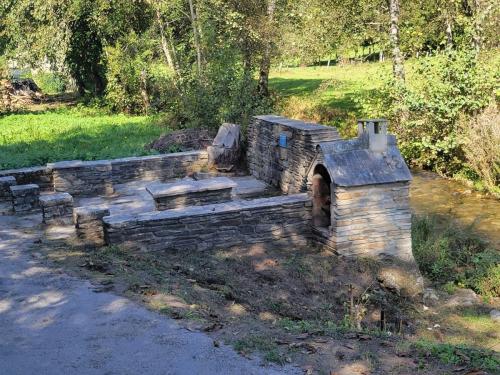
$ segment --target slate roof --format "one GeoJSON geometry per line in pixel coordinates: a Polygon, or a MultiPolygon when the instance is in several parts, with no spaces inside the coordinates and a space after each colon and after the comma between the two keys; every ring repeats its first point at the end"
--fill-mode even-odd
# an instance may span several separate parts
{"type": "Polygon", "coordinates": [[[260,115],[254,117],[257,119],[263,121],[284,125],[294,129],[303,130],[327,130],[331,131],[336,130],[335,128],[313,123],[307,123],[303,121],[291,119],[285,117],[273,115],[260,115]]]}
{"type": "Polygon", "coordinates": [[[397,147],[393,146],[389,146],[386,153],[377,153],[365,148],[359,148],[351,142],[343,145],[344,141],[330,142],[324,145],[319,145],[323,152],[325,168],[327,168],[331,178],[334,183],[339,186],[349,187],[410,181],[412,177],[408,168],[397,147]],[[333,143],[336,143],[335,148],[333,143]]]}

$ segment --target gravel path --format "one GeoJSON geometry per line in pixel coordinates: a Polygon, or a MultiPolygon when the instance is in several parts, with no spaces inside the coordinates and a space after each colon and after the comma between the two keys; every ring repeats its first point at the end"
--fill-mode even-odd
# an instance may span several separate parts
{"type": "Polygon", "coordinates": [[[190,374],[290,374],[299,373],[298,369],[283,367],[262,367],[260,361],[244,359],[227,346],[214,347],[212,339],[202,333],[190,332],[180,327],[175,321],[150,311],[125,298],[107,292],[96,293],[91,284],[40,263],[30,254],[34,244],[41,236],[40,230],[36,229],[37,219],[32,217],[16,218],[9,216],[0,216],[0,374],[16,375],[21,374],[53,375],[60,374],[190,374]]]}

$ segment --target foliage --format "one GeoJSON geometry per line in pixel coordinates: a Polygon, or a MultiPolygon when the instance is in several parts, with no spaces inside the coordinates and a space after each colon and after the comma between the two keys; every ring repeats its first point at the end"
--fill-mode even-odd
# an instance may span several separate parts
{"type": "Polygon", "coordinates": [[[463,150],[468,164],[484,183],[487,189],[500,195],[500,113],[496,103],[492,103],[482,112],[472,116],[465,116],[461,119],[459,133],[463,141],[463,150]]]}
{"type": "Polygon", "coordinates": [[[70,109],[62,109],[33,113],[11,114],[0,118],[0,169],[6,169],[38,165],[61,160],[92,160],[121,157],[133,155],[141,156],[151,152],[144,150],[144,144],[148,143],[165,133],[168,129],[157,126],[151,117],[133,117],[122,115],[109,115],[100,110],[89,108],[78,107],[70,109]]]}
{"type": "Polygon", "coordinates": [[[487,244],[472,232],[472,228],[461,228],[450,222],[441,225],[437,217],[424,217],[414,216],[412,223],[412,241],[413,253],[421,271],[434,282],[440,283],[453,282],[459,286],[471,288],[484,296],[500,297],[500,254],[495,250],[489,248],[487,244]]]}
{"type": "Polygon", "coordinates": [[[66,92],[70,84],[68,78],[65,74],[57,72],[50,72],[40,71],[32,74],[32,78],[39,87],[44,94],[58,94],[66,92]]]}
{"type": "Polygon", "coordinates": [[[500,366],[500,359],[498,353],[488,350],[477,349],[466,345],[455,345],[444,343],[438,344],[426,341],[418,341],[413,345],[421,357],[435,357],[445,364],[462,365],[466,364],[473,368],[478,368],[483,370],[496,372],[500,366]]]}
{"type": "Polygon", "coordinates": [[[172,72],[165,66],[155,61],[151,46],[155,42],[146,36],[142,37],[133,32],[118,41],[113,47],[106,48],[106,53],[108,57],[108,65],[106,77],[108,82],[106,89],[106,101],[113,110],[131,113],[147,113],[151,110],[156,111],[168,108],[168,102],[175,94],[175,88],[172,81],[172,72]]]}

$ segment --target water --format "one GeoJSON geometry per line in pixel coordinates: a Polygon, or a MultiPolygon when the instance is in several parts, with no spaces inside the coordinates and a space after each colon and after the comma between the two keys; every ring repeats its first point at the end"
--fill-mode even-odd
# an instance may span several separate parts
{"type": "Polygon", "coordinates": [[[410,191],[410,200],[413,211],[418,214],[435,214],[444,215],[452,218],[457,221],[459,225],[464,226],[474,224],[474,230],[482,237],[489,241],[495,248],[500,249],[500,200],[480,194],[457,182],[444,179],[433,173],[420,171],[413,171],[413,179],[410,191]]]}

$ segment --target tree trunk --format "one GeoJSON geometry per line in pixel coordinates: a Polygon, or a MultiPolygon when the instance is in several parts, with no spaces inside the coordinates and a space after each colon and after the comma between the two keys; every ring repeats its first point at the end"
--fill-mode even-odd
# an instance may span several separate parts
{"type": "Polygon", "coordinates": [[[147,75],[145,71],[146,70],[141,70],[140,77],[140,86],[141,96],[143,100],[143,104],[145,113],[147,116],[149,111],[150,105],[149,96],[147,86],[147,75]]]}
{"type": "Polygon", "coordinates": [[[446,32],[447,42],[446,44],[447,48],[452,48],[453,44],[453,38],[452,23],[449,16],[446,16],[446,32]]]}
{"type": "Polygon", "coordinates": [[[200,41],[198,24],[197,16],[193,2],[193,0],[188,0],[189,2],[190,12],[191,24],[193,32],[193,38],[197,55],[197,65],[198,73],[201,77],[202,69],[202,55],[200,41]]]}
{"type": "Polygon", "coordinates": [[[272,36],[274,25],[273,26],[275,7],[276,9],[276,0],[268,0],[267,14],[268,22],[268,29],[266,35],[267,38],[260,66],[258,88],[258,92],[261,97],[269,97],[269,75],[271,64],[272,36]]]}
{"type": "Polygon", "coordinates": [[[400,48],[399,31],[399,27],[400,5],[399,0],[390,0],[390,40],[392,49],[393,59],[393,73],[395,78],[399,81],[405,81],[405,73],[404,68],[403,59],[400,48]]]}
{"type": "Polygon", "coordinates": [[[163,22],[162,22],[160,10],[157,7],[156,12],[156,19],[161,39],[161,46],[167,62],[167,65],[174,71],[176,70],[173,58],[171,53],[170,50],[167,39],[165,34],[163,22]]]}

